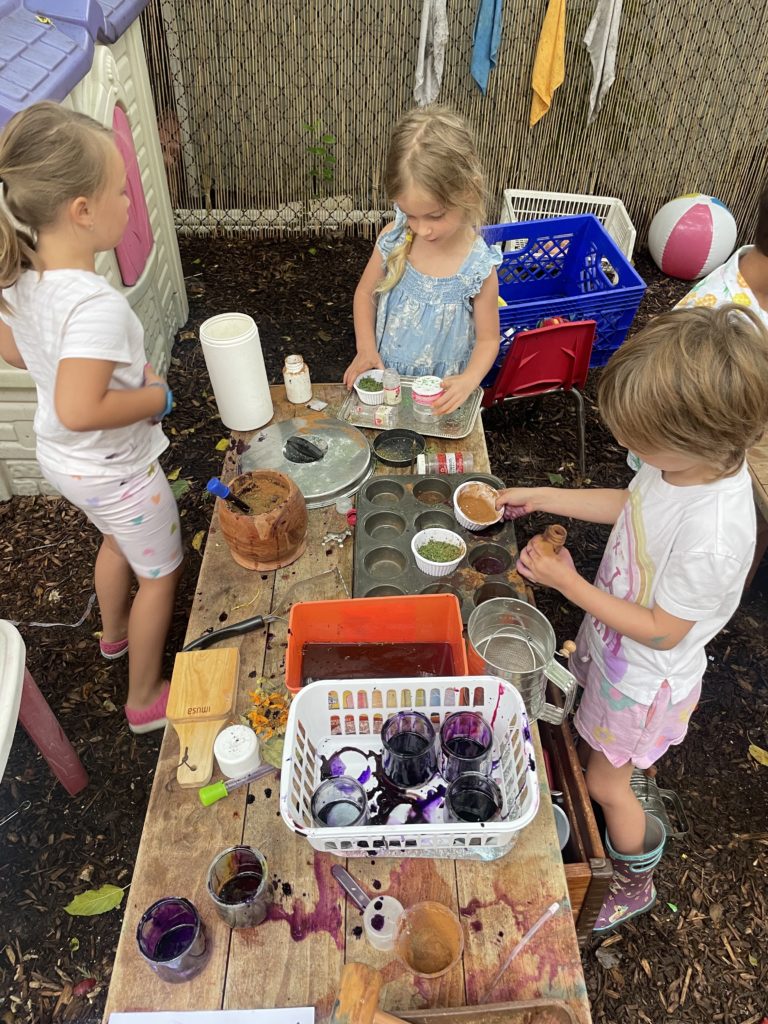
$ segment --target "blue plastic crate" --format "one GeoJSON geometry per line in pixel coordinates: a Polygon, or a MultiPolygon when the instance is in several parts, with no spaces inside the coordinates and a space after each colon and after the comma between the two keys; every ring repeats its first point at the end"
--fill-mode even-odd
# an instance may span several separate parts
{"type": "Polygon", "coordinates": [[[504,259],[498,270],[500,295],[508,305],[499,309],[503,348],[485,383],[494,376],[513,340],[503,336],[508,332],[535,328],[542,319],[558,316],[572,320],[595,319],[597,328],[590,366],[602,366],[625,339],[647,286],[594,215],[587,214],[495,225],[483,228],[483,236],[489,244],[502,244],[504,259]]]}

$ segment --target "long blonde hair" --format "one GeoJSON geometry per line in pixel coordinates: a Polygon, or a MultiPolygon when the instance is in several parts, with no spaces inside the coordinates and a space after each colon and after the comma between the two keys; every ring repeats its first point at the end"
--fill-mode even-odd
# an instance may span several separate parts
{"type": "Polygon", "coordinates": [[[24,270],[36,267],[36,237],[39,230],[53,223],[63,204],[79,196],[89,197],[98,194],[105,184],[108,166],[106,141],[112,137],[111,131],[86,115],[68,110],[53,102],[40,102],[16,114],[6,125],[0,136],[0,309],[7,312],[9,308],[1,290],[15,284],[24,270]]]}
{"type": "MultiPolygon", "coordinates": [[[[463,210],[469,223],[477,230],[484,223],[486,203],[485,177],[477,153],[473,134],[465,119],[447,106],[433,105],[410,110],[398,122],[393,130],[385,167],[384,182],[387,194],[396,199],[410,184],[414,184],[446,207],[463,210]]],[[[412,242],[411,232],[406,231],[402,242],[395,246],[387,258],[385,279],[376,288],[377,293],[391,290],[402,277],[412,242]]]]}
{"type": "Polygon", "coordinates": [[[598,406],[601,417],[614,435],[642,455],[643,450],[684,453],[710,462],[720,477],[730,475],[744,463],[745,451],[759,440],[768,424],[768,332],[759,317],[750,309],[733,304],[712,308],[677,309],[659,316],[613,353],[598,382],[598,406]]]}

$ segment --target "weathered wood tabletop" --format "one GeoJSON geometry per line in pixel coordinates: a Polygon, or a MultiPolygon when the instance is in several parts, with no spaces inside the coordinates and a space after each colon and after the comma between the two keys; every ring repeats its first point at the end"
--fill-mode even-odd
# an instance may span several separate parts
{"type": "MultiPolygon", "coordinates": [[[[384,858],[350,860],[348,867],[368,891],[388,892],[407,905],[423,899],[440,900],[461,915],[465,938],[464,960],[443,978],[427,983],[415,979],[389,954],[374,951],[361,936],[361,915],[345,898],[330,873],[336,857],[314,852],[306,839],[289,831],[279,816],[279,781],[276,773],[249,787],[240,789],[206,809],[200,804],[196,790],[181,790],[175,781],[180,749],[172,727],[165,731],[131,886],[127,893],[123,923],[105,1013],[143,1009],[192,1010],[314,1005],[319,1024],[328,1018],[344,961],[363,961],[381,969],[386,980],[380,1006],[393,1013],[415,1008],[471,1005],[477,1001],[512,946],[555,899],[564,907],[527,945],[497,987],[493,1001],[553,998],[566,1000],[580,1024],[591,1020],[581,963],[543,767],[538,731],[533,727],[542,792],[541,810],[507,857],[495,862],[384,858]],[[134,935],[141,913],[157,898],[177,894],[191,899],[202,914],[213,954],[202,973],[187,983],[172,985],[159,980],[138,954],[134,935]],[[217,851],[239,843],[254,845],[266,855],[275,888],[274,904],[266,921],[254,929],[230,931],[215,913],[204,888],[207,868],[217,851]]],[[[349,541],[341,548],[321,544],[324,533],[347,525],[332,506],[310,511],[308,551],[291,566],[273,573],[250,572],[235,565],[213,517],[188,627],[187,642],[227,617],[230,622],[276,609],[290,585],[337,565],[351,592],[352,546],[349,541]]],[[[228,643],[240,647],[241,665],[237,711],[249,709],[249,680],[259,675],[282,675],[285,650],[285,627],[275,622],[269,632],[253,632],[228,643]]],[[[490,471],[481,420],[472,433],[460,442],[430,439],[429,450],[471,450],[476,471],[490,471]]],[[[271,388],[277,420],[304,414],[304,408],[288,405],[282,386],[271,388]]],[[[313,386],[314,394],[338,408],[344,395],[341,384],[313,386]]]]}

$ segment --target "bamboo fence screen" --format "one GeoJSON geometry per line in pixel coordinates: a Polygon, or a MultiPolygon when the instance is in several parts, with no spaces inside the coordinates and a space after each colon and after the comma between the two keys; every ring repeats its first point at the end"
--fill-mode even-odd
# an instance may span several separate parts
{"type": "MultiPolygon", "coordinates": [[[[423,0],[151,0],[141,19],[177,225],[181,232],[375,231],[389,205],[380,178],[389,132],[398,115],[410,106],[423,0]],[[329,181],[312,175],[316,134],[334,138],[324,146],[335,159],[329,181]]],[[[548,114],[532,130],[528,125],[531,71],[547,0],[504,0],[502,46],[484,98],[469,75],[476,0],[448,0],[450,32],[440,99],[466,114],[476,132],[492,199],[489,221],[498,220],[504,187],[614,196],[623,200],[642,240],[658,206],[677,195],[697,191],[717,196],[730,207],[739,225],[741,242],[754,232],[757,195],[768,172],[768,0],[624,0],[616,79],[594,124],[586,126],[592,66],[582,40],[597,0],[567,0],[566,77],[548,114]]]]}

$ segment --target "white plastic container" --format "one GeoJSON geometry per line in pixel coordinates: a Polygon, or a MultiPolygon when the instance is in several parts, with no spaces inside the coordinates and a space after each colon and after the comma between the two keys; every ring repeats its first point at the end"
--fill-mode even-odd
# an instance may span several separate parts
{"type": "Polygon", "coordinates": [[[464,541],[458,534],[443,528],[428,528],[417,533],[412,539],[411,548],[418,567],[422,572],[431,576],[440,577],[448,575],[456,569],[466,554],[466,545],[464,541]],[[419,553],[419,548],[431,541],[441,541],[460,547],[461,553],[457,558],[447,562],[436,562],[424,557],[419,553]]]}
{"type": "Polygon", "coordinates": [[[220,314],[205,320],[200,327],[200,338],[207,369],[210,377],[220,416],[224,425],[234,430],[244,431],[256,429],[269,422],[273,415],[273,406],[260,343],[258,328],[254,320],[248,315],[234,312],[220,314]]]}
{"type": "Polygon", "coordinates": [[[239,724],[227,727],[219,733],[214,743],[213,751],[222,774],[229,778],[238,778],[258,768],[261,763],[258,738],[249,726],[239,724]]]}
{"type": "Polygon", "coordinates": [[[294,404],[306,404],[312,399],[312,389],[309,369],[304,361],[302,356],[298,354],[291,354],[286,356],[283,371],[283,377],[288,401],[294,404]]]}
{"type": "Polygon", "coordinates": [[[305,837],[314,849],[344,857],[379,856],[494,860],[509,853],[523,829],[534,820],[539,804],[539,789],[529,725],[522,699],[512,684],[494,676],[450,677],[316,681],[295,694],[288,717],[280,782],[280,812],[288,828],[305,837]],[[429,715],[436,729],[460,707],[478,712],[493,726],[494,740],[492,777],[503,795],[501,818],[486,823],[443,822],[442,798],[437,796],[436,779],[404,795],[403,813],[390,815],[390,823],[333,828],[313,826],[310,810],[311,795],[320,783],[322,766],[334,758],[341,758],[346,772],[356,777],[371,767],[366,787],[371,807],[376,805],[377,761],[382,752],[381,730],[384,720],[402,710],[417,710],[429,715]],[[429,793],[432,807],[427,820],[406,822],[408,805],[424,804],[429,793]]]}
{"type": "Polygon", "coordinates": [[[360,374],[356,379],[353,386],[359,398],[364,404],[373,406],[383,404],[385,400],[385,393],[383,387],[383,379],[384,371],[380,369],[370,369],[360,374]],[[375,392],[365,391],[358,386],[360,381],[368,377],[382,383],[382,390],[375,392]]]}

